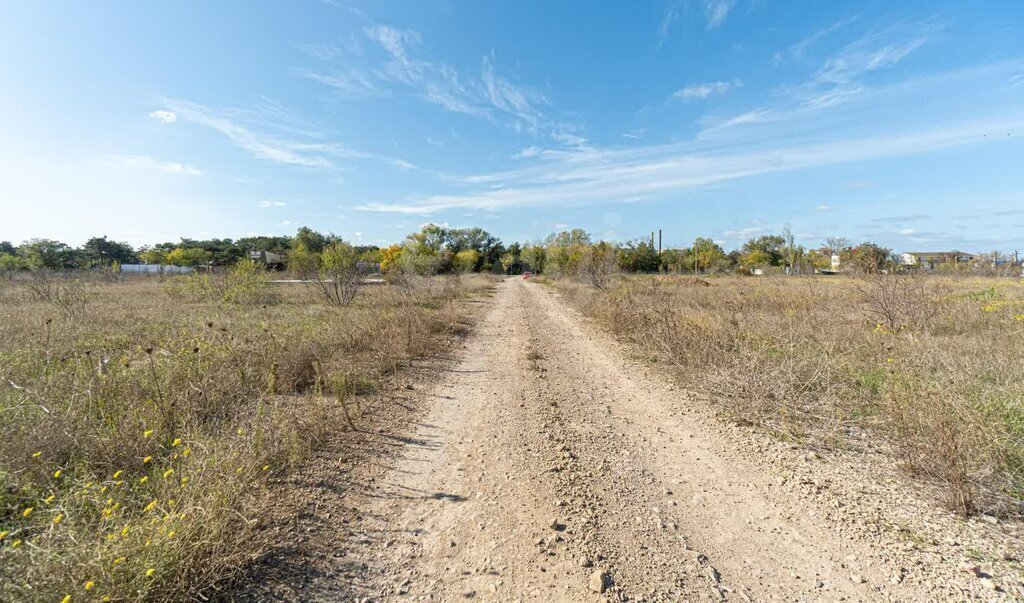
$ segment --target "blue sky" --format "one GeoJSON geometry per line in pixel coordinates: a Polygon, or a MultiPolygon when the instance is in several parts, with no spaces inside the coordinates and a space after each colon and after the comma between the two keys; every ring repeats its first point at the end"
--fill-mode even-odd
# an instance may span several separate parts
{"type": "Polygon", "coordinates": [[[361,243],[393,243],[426,222],[482,227],[508,240],[535,240],[558,228],[581,227],[608,239],[629,240],[661,227],[667,245],[686,244],[699,234],[731,248],[789,223],[803,244],[816,245],[829,235],[877,241],[899,250],[959,247],[969,251],[1024,249],[1024,9],[1017,0],[977,2],[720,0],[630,2],[305,0],[217,2],[5,2],[0,12],[0,240],[54,237],[76,244],[95,234],[139,244],[198,237],[291,233],[302,224],[361,243]]]}

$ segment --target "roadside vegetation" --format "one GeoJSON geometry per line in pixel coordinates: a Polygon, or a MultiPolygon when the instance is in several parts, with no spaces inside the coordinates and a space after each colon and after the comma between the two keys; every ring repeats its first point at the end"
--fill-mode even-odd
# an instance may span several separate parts
{"type": "Polygon", "coordinates": [[[856,278],[829,277],[773,278],[730,277],[703,279],[670,276],[622,277],[612,287],[596,288],[585,285],[586,279],[560,279],[557,284],[575,304],[652,362],[667,365],[684,385],[706,396],[734,420],[755,425],[815,449],[879,448],[894,456],[905,470],[935,485],[943,503],[961,514],[1019,515],[1024,512],[1024,285],[1017,280],[955,279],[917,275],[876,275],[856,278]]]}
{"type": "MultiPolygon", "coordinates": [[[[271,273],[245,258],[225,272],[169,277],[119,275],[115,271],[25,272],[0,282],[0,558],[0,600],[181,600],[208,597],[256,552],[250,532],[260,520],[267,479],[291,472],[333,430],[346,429],[344,400],[373,390],[381,377],[419,355],[438,348],[466,329],[466,309],[458,300],[490,287],[488,278],[410,277],[399,286],[375,284],[325,291],[317,284],[271,283],[271,273]]],[[[326,274],[344,275],[355,252],[330,243],[315,261],[326,274]]]]}
{"type": "Polygon", "coordinates": [[[467,311],[458,299],[483,292],[492,281],[476,273],[517,274],[528,271],[553,279],[579,307],[651,361],[668,366],[686,386],[707,396],[732,417],[817,449],[881,449],[909,472],[936,486],[945,504],[960,513],[1024,514],[1024,298],[1019,262],[997,253],[939,267],[927,277],[881,246],[830,238],[819,250],[798,246],[790,232],[757,237],[728,254],[711,239],[699,238],[685,249],[660,249],[652,237],[621,244],[595,240],[582,229],[554,233],[541,242],[506,244],[480,228],[449,228],[428,224],[399,243],[379,249],[301,227],[293,237],[192,240],[136,248],[98,236],[78,248],[42,238],[0,248],[0,600],[176,600],[208,597],[256,552],[250,532],[260,520],[267,478],[291,472],[334,430],[358,426],[353,397],[375,389],[380,378],[464,331],[467,311]],[[142,262],[158,269],[151,275],[124,275],[121,266],[142,262]],[[834,268],[837,257],[845,274],[825,278],[812,274],[834,268]],[[169,276],[167,265],[189,274],[169,276]]]}

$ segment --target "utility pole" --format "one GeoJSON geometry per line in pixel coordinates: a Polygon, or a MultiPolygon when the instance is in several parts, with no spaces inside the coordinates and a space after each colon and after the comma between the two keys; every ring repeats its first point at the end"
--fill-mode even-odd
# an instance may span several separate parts
{"type": "Polygon", "coordinates": [[[660,256],[662,253],[662,229],[658,228],[658,255],[660,256]]]}

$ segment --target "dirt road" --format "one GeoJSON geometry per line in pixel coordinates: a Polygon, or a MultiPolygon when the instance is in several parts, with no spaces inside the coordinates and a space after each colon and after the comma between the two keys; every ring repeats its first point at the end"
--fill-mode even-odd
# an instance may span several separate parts
{"type": "MultiPolygon", "coordinates": [[[[759,434],[721,422],[703,403],[672,386],[586,322],[543,285],[511,278],[503,283],[455,361],[434,373],[435,383],[416,387],[413,417],[388,463],[370,466],[361,487],[318,496],[315,524],[300,525],[321,550],[298,565],[319,570],[315,578],[264,598],[316,600],[450,600],[464,598],[497,601],[700,600],[936,600],[1020,597],[1019,576],[992,576],[975,567],[965,568],[957,552],[962,543],[899,537],[898,518],[887,517],[867,487],[856,498],[811,469],[799,470],[804,453],[759,434]]],[[[932,525],[951,534],[957,521],[935,512],[932,525]]],[[[880,480],[875,495],[888,491],[880,480]]],[[[908,504],[911,514],[928,513],[908,504]]]]}

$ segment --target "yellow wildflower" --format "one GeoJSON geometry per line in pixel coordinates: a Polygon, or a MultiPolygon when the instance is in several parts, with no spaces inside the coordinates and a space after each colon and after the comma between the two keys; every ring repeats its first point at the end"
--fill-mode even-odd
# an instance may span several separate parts
{"type": "Polygon", "coordinates": [[[172,447],[175,447],[181,445],[182,441],[181,438],[175,438],[172,443],[172,447]]]}
{"type": "Polygon", "coordinates": [[[269,465],[265,465],[261,467],[263,471],[267,471],[269,469],[269,465]]]}
{"type": "Polygon", "coordinates": [[[172,537],[176,534],[175,530],[172,530],[167,533],[167,538],[174,538],[172,537]]]}
{"type": "Polygon", "coordinates": [[[144,464],[148,463],[152,460],[152,456],[146,456],[145,458],[144,456],[143,462],[144,464]]]}
{"type": "Polygon", "coordinates": [[[51,504],[55,498],[55,495],[51,495],[44,499],[44,503],[51,504]]]}
{"type": "Polygon", "coordinates": [[[113,565],[117,566],[125,562],[127,558],[122,556],[117,558],[113,561],[113,565]]]}
{"type": "Polygon", "coordinates": [[[190,449],[191,448],[187,447],[181,453],[183,457],[188,457],[190,453],[190,449]]]}
{"type": "Polygon", "coordinates": [[[62,599],[61,603],[70,603],[72,600],[72,596],[69,594],[68,594],[62,599]]]}
{"type": "Polygon", "coordinates": [[[172,498],[168,500],[168,506],[172,507],[176,504],[176,500],[172,498]]]}
{"type": "Polygon", "coordinates": [[[154,568],[150,568],[146,570],[146,576],[149,577],[153,576],[154,575],[156,570],[154,568]]]}
{"type": "Polygon", "coordinates": [[[22,515],[27,518],[31,515],[34,509],[34,507],[28,507],[23,511],[22,515]]]}
{"type": "Polygon", "coordinates": [[[0,530],[0,540],[1,540],[5,538],[9,535],[9,531],[5,530],[0,530]]]}
{"type": "Polygon", "coordinates": [[[887,362],[890,363],[894,362],[894,359],[890,357],[891,358],[887,358],[887,362]]]}
{"type": "Polygon", "coordinates": [[[147,512],[152,510],[158,503],[158,501],[154,499],[149,503],[147,505],[144,510],[147,512]]]}
{"type": "Polygon", "coordinates": [[[144,438],[148,438],[153,434],[154,430],[153,429],[149,429],[144,431],[143,436],[144,438]]]}
{"type": "Polygon", "coordinates": [[[83,587],[86,591],[90,590],[95,586],[95,582],[91,580],[88,580],[83,586],[83,587]]]}
{"type": "Polygon", "coordinates": [[[122,536],[126,536],[130,530],[130,526],[126,524],[122,529],[121,534],[122,536]]]}
{"type": "Polygon", "coordinates": [[[167,469],[163,474],[163,478],[169,478],[173,473],[173,469],[167,469]]]}
{"type": "Polygon", "coordinates": [[[58,469],[53,473],[53,477],[56,478],[60,478],[62,471],[59,469],[58,469]]]}
{"type": "Polygon", "coordinates": [[[22,540],[18,539],[12,542],[12,548],[17,548],[22,544],[22,540]]]}
{"type": "Polygon", "coordinates": [[[189,479],[188,477],[182,477],[181,480],[181,484],[182,486],[186,485],[189,479]]]}
{"type": "Polygon", "coordinates": [[[58,514],[54,516],[53,521],[54,524],[58,524],[62,521],[63,517],[63,514],[59,513],[58,514]]]}
{"type": "Polygon", "coordinates": [[[123,470],[119,470],[115,471],[112,477],[112,478],[116,480],[117,479],[123,474],[123,470]]]}
{"type": "Polygon", "coordinates": [[[243,468],[240,466],[236,468],[236,473],[239,474],[243,471],[243,468]]]}
{"type": "Polygon", "coordinates": [[[42,452],[40,451],[36,451],[36,452],[32,454],[33,459],[34,458],[37,458],[41,456],[42,452]]]}
{"type": "Polygon", "coordinates": [[[139,479],[139,483],[142,484],[146,484],[144,483],[148,482],[148,476],[144,476],[139,479]]]}
{"type": "Polygon", "coordinates": [[[101,599],[101,601],[106,602],[112,601],[110,595],[104,595],[101,599]]]}

